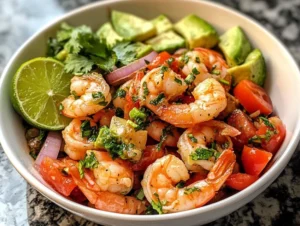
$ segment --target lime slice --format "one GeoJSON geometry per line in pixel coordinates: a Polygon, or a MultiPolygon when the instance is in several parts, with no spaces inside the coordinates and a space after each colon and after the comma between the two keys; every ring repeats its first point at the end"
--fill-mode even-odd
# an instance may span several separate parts
{"type": "Polygon", "coordinates": [[[12,84],[12,91],[11,100],[15,110],[30,124],[41,129],[54,130],[61,130],[69,123],[70,119],[60,114],[59,106],[62,100],[70,94],[70,81],[73,75],[64,73],[64,65],[60,62],[50,58],[41,58],[43,57],[33,59],[22,64],[14,76],[12,84]]]}

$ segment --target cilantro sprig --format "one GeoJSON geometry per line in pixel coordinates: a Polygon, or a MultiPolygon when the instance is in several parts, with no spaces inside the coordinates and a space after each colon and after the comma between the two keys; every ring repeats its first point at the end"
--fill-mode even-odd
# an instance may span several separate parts
{"type": "Polygon", "coordinates": [[[91,152],[91,153],[86,155],[84,159],[85,160],[80,160],[79,163],[78,168],[80,175],[81,178],[85,177],[84,176],[84,170],[85,168],[92,169],[97,168],[99,164],[99,163],[94,153],[95,152],[91,152]]]}

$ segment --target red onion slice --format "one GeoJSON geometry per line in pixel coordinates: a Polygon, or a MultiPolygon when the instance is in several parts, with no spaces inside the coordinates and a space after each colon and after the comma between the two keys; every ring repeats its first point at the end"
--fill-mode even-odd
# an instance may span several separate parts
{"type": "Polygon", "coordinates": [[[46,139],[41,149],[40,153],[39,153],[35,162],[35,164],[39,166],[44,158],[45,157],[47,156],[53,159],[57,159],[60,149],[62,141],[62,137],[60,132],[56,132],[50,131],[48,134],[46,139]]]}
{"type": "Polygon", "coordinates": [[[154,51],[149,54],[135,61],[130,64],[120,68],[112,72],[106,76],[106,80],[109,84],[114,86],[119,85],[131,79],[133,75],[133,73],[143,68],[147,65],[145,61],[147,61],[151,62],[157,57],[158,53],[154,51]]]}
{"type": "Polygon", "coordinates": [[[174,54],[175,55],[181,55],[188,51],[188,49],[186,48],[181,48],[177,50],[174,54]]]}

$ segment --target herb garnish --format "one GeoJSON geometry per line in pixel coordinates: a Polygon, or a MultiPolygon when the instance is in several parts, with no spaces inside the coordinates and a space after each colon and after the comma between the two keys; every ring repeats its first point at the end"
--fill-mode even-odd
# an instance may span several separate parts
{"type": "Polygon", "coordinates": [[[174,80],[175,82],[181,85],[182,85],[182,81],[179,79],[175,77],[174,80]]]}
{"type": "Polygon", "coordinates": [[[197,143],[199,141],[192,135],[194,134],[188,134],[188,138],[194,143],[197,143]]]}
{"type": "Polygon", "coordinates": [[[192,69],[192,73],[195,75],[198,75],[200,73],[197,69],[196,67],[192,69]]]}
{"type": "Polygon", "coordinates": [[[209,148],[197,148],[196,150],[195,148],[194,154],[193,152],[190,156],[192,160],[207,160],[214,156],[214,157],[218,158],[219,156],[218,152],[216,150],[209,148]]]}
{"type": "Polygon", "coordinates": [[[80,174],[80,178],[83,178],[84,176],[84,168],[86,168],[93,169],[98,167],[99,163],[94,153],[95,152],[91,152],[91,153],[86,155],[84,159],[85,160],[80,160],[79,162],[78,169],[80,174]]]}
{"type": "Polygon", "coordinates": [[[220,79],[222,78],[218,79],[219,82],[225,85],[230,85],[229,81],[228,81],[224,79],[220,79]]]}
{"type": "Polygon", "coordinates": [[[144,193],[143,188],[141,188],[138,192],[136,196],[137,199],[142,201],[143,200],[145,196],[144,193]]]}
{"type": "Polygon", "coordinates": [[[105,101],[105,97],[102,92],[96,92],[92,93],[93,100],[94,98],[97,103],[98,104],[102,106],[106,106],[108,103],[109,102],[105,101]]]}
{"type": "Polygon", "coordinates": [[[87,137],[89,141],[90,141],[94,142],[96,139],[98,134],[97,127],[95,126],[91,127],[90,122],[89,120],[84,120],[86,121],[83,121],[80,127],[81,132],[81,136],[83,137],[87,137]]]}
{"type": "Polygon", "coordinates": [[[163,101],[165,97],[164,93],[160,93],[155,99],[151,100],[150,99],[150,104],[155,105],[155,106],[159,104],[163,101]]]}
{"type": "Polygon", "coordinates": [[[201,62],[199,57],[196,57],[195,59],[196,63],[200,63],[201,62]]]}
{"type": "Polygon", "coordinates": [[[113,98],[114,99],[118,98],[116,97],[125,98],[126,94],[126,91],[123,89],[119,88],[116,92],[113,98]]]}
{"type": "Polygon", "coordinates": [[[175,185],[177,186],[175,187],[179,188],[183,188],[185,185],[185,181],[181,181],[175,185]]]}
{"type": "Polygon", "coordinates": [[[183,189],[185,190],[184,193],[184,194],[188,195],[196,191],[200,191],[200,188],[196,187],[192,187],[188,188],[183,189]]]}
{"type": "Polygon", "coordinates": [[[274,129],[276,128],[274,126],[267,118],[260,116],[259,119],[262,120],[265,125],[274,129]]]}
{"type": "Polygon", "coordinates": [[[162,131],[162,133],[160,137],[160,141],[157,145],[156,148],[157,146],[157,150],[161,150],[162,146],[162,145],[165,141],[166,140],[168,135],[173,136],[174,136],[173,132],[172,131],[173,126],[171,125],[169,125],[165,127],[162,131]]]}
{"type": "Polygon", "coordinates": [[[170,58],[166,61],[169,66],[172,66],[170,65],[174,62],[174,58],[172,57],[170,58]]]}
{"type": "Polygon", "coordinates": [[[192,83],[195,79],[196,78],[193,74],[189,74],[185,79],[185,81],[188,85],[192,84],[192,83]]]}
{"type": "Polygon", "coordinates": [[[168,71],[169,68],[167,66],[163,65],[162,67],[161,65],[160,72],[161,73],[163,74],[168,71]]]}
{"type": "Polygon", "coordinates": [[[116,108],[116,109],[115,113],[117,117],[124,118],[124,111],[120,108],[116,108]]]}
{"type": "Polygon", "coordinates": [[[144,81],[142,85],[143,89],[143,97],[145,100],[146,96],[148,96],[149,92],[147,85],[146,81],[145,83],[144,81]]]}
{"type": "Polygon", "coordinates": [[[162,211],[163,204],[159,198],[158,194],[156,193],[153,194],[157,197],[157,202],[152,201],[151,204],[152,208],[158,212],[158,214],[163,214],[163,209],[162,211]]]}

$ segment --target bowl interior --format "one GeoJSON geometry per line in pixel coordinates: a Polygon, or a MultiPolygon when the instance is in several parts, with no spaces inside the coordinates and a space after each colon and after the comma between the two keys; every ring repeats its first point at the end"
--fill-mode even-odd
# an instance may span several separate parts
{"type": "MultiPolygon", "coordinates": [[[[299,71],[294,61],[284,47],[273,37],[260,26],[237,13],[214,3],[190,0],[186,1],[175,0],[155,1],[146,1],[131,0],[127,1],[106,1],[87,6],[68,14],[36,34],[19,49],[7,66],[1,78],[1,98],[0,107],[1,111],[0,120],[0,136],[2,144],[10,160],[21,174],[42,193],[54,201],[74,212],[83,211],[85,216],[92,215],[112,216],[116,219],[127,219],[126,217],[89,209],[89,213],[77,204],[68,201],[44,186],[39,175],[33,166],[33,162],[28,152],[20,118],[14,111],[10,103],[9,97],[11,80],[18,67],[24,62],[33,58],[45,55],[47,38],[54,35],[61,22],[65,21],[74,26],[84,24],[91,26],[94,30],[109,19],[109,9],[115,9],[132,13],[147,19],[151,19],[160,14],[165,14],[174,22],[191,13],[197,14],[216,27],[220,34],[231,27],[238,25],[245,31],[254,47],[258,48],[263,52],[267,64],[268,76],[265,87],[273,102],[276,116],[278,114],[286,126],[287,136],[281,148],[272,161],[273,167],[256,183],[242,192],[224,200],[206,207],[190,211],[185,214],[180,213],[157,217],[156,220],[172,219],[204,213],[213,209],[220,209],[220,213],[214,216],[204,217],[203,223],[217,218],[239,207],[249,200],[248,196],[253,198],[260,191],[274,180],[287,163],[293,152],[298,140],[299,126],[300,106],[297,101],[300,95],[299,71]],[[221,206],[228,205],[233,205],[234,202],[239,202],[235,207],[231,207],[226,210],[221,211],[221,206]],[[240,203],[239,200],[247,200],[240,203]]],[[[155,219],[151,216],[137,216],[128,218],[132,220],[138,220],[155,219]]]]}

